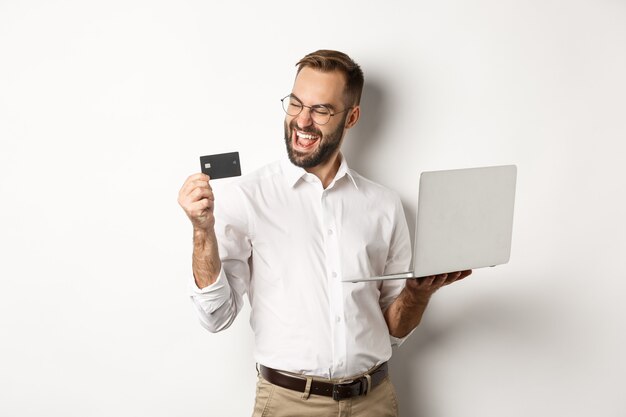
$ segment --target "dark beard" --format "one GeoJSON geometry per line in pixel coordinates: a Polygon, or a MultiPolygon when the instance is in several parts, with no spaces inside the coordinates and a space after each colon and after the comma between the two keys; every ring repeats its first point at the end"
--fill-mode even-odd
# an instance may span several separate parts
{"type": "Polygon", "coordinates": [[[327,135],[322,135],[322,132],[313,126],[306,130],[300,130],[306,133],[311,133],[320,136],[318,147],[314,153],[307,156],[305,156],[299,152],[294,150],[292,146],[291,139],[293,131],[296,126],[296,119],[293,120],[288,127],[286,120],[284,124],[285,136],[285,140],[288,156],[291,162],[295,165],[302,168],[312,168],[328,161],[341,144],[347,114],[345,114],[335,130],[327,135]]]}

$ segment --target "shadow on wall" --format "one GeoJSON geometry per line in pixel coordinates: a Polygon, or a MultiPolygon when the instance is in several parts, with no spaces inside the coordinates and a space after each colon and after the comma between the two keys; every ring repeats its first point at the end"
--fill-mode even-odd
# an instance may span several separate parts
{"type": "Polygon", "coordinates": [[[346,156],[350,167],[366,177],[371,178],[368,161],[373,161],[372,155],[375,151],[377,141],[381,140],[381,134],[384,130],[384,123],[388,118],[385,91],[382,83],[375,80],[368,79],[364,85],[360,106],[361,106],[361,114],[358,123],[347,134],[342,147],[342,151],[346,156]]]}
{"type": "MultiPolygon", "coordinates": [[[[398,397],[401,417],[426,417],[441,414],[442,404],[433,403],[433,398],[428,395],[433,392],[429,384],[441,385],[441,379],[427,373],[433,370],[433,365],[425,362],[437,356],[437,351],[448,350],[454,352],[455,348],[468,341],[472,344],[487,344],[493,349],[502,349],[508,352],[509,347],[523,346],[537,357],[551,355],[546,348],[546,342],[559,328],[558,319],[552,321],[544,319],[553,315],[554,307],[550,298],[538,298],[533,295],[525,295],[515,294],[514,298],[495,298],[485,295],[490,299],[476,298],[454,314],[446,314],[445,319],[429,320],[429,310],[432,315],[432,302],[426,312],[423,321],[401,347],[395,348],[390,363],[390,371],[398,397]],[[533,311],[529,311],[525,306],[533,304],[533,311]]],[[[458,369],[459,375],[465,373],[464,369],[458,369]]],[[[437,308],[446,309],[442,299],[442,305],[437,308]]],[[[510,353],[503,353],[501,357],[507,357],[510,353]]],[[[490,364],[490,367],[498,368],[497,364],[490,364]]],[[[526,366],[519,362],[516,366],[526,366]]]]}
{"type": "MultiPolygon", "coordinates": [[[[447,325],[433,324],[426,319],[429,311],[427,308],[424,319],[415,331],[400,348],[395,348],[390,363],[390,372],[398,398],[401,417],[425,417],[436,413],[438,406],[432,403],[432,399],[428,395],[429,390],[427,386],[431,377],[423,371],[430,368],[424,363],[434,349],[444,349],[461,330],[467,321],[478,320],[483,314],[477,311],[469,313],[455,320],[448,321],[447,325]]],[[[491,314],[485,310],[484,314],[491,314]]]]}
{"type": "MultiPolygon", "coordinates": [[[[342,152],[346,157],[350,167],[369,179],[378,182],[371,168],[371,161],[376,161],[375,153],[380,144],[384,139],[382,135],[386,128],[386,124],[390,119],[388,100],[388,95],[382,81],[368,78],[364,86],[361,102],[361,116],[356,126],[347,134],[342,147],[342,152]]],[[[403,201],[405,216],[411,236],[411,241],[414,241],[414,229],[416,212],[407,202],[403,201]]]]}

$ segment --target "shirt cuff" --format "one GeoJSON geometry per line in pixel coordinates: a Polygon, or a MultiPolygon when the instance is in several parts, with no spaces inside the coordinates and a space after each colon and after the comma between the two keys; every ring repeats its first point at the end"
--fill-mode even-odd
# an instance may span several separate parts
{"type": "Polygon", "coordinates": [[[224,270],[223,265],[215,282],[207,287],[200,289],[197,285],[193,276],[191,276],[190,289],[191,297],[206,306],[210,305],[211,307],[209,313],[218,309],[225,302],[230,299],[231,293],[231,289],[224,270]]]}
{"type": "Polygon", "coordinates": [[[411,332],[405,336],[401,338],[397,338],[397,337],[390,335],[392,334],[389,335],[391,346],[400,347],[411,335],[415,330],[414,328],[411,332]]]}

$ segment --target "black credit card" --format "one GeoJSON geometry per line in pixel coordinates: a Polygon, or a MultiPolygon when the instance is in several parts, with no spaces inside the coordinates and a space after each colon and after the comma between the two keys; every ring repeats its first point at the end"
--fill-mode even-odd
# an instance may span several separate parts
{"type": "Polygon", "coordinates": [[[201,169],[202,173],[209,175],[211,179],[215,179],[239,176],[241,175],[239,152],[232,152],[228,153],[202,156],[200,157],[201,169]]]}

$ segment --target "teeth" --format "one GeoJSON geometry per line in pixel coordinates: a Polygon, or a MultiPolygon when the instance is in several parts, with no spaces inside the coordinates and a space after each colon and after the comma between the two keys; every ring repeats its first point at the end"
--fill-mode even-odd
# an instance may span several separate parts
{"type": "Polygon", "coordinates": [[[300,138],[310,140],[315,139],[318,137],[315,135],[307,134],[297,131],[296,132],[298,137],[300,138]]]}

